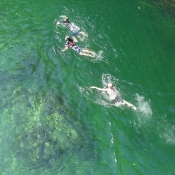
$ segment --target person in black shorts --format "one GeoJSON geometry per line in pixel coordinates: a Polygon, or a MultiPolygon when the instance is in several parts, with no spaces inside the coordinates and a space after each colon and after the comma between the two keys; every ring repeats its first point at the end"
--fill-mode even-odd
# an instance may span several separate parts
{"type": "Polygon", "coordinates": [[[119,93],[117,89],[114,87],[113,86],[111,83],[109,83],[107,88],[100,88],[93,86],[92,86],[89,88],[100,90],[98,91],[106,92],[109,97],[110,100],[112,104],[118,107],[123,105],[127,105],[127,106],[132,108],[132,109],[136,110],[136,107],[130,103],[126,101],[121,98],[119,93]]]}
{"type": "Polygon", "coordinates": [[[82,48],[81,48],[75,44],[77,43],[75,42],[78,42],[75,37],[72,37],[72,38],[68,36],[66,36],[65,39],[66,40],[65,47],[62,51],[63,52],[67,50],[69,48],[73,49],[73,50],[79,54],[84,56],[95,57],[96,53],[88,49],[82,48]]]}

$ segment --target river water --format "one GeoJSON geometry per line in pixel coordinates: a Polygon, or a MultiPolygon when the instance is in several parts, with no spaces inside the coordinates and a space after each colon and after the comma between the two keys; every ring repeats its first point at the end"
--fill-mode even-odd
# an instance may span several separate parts
{"type": "Polygon", "coordinates": [[[0,16],[1,29],[0,44],[0,78],[1,82],[0,89],[0,175],[49,175],[100,175],[104,174],[115,175],[173,175],[175,171],[175,87],[174,83],[175,79],[175,22],[164,10],[147,0],[136,1],[102,0],[92,0],[86,1],[76,0],[60,1],[52,0],[48,1],[42,0],[34,1],[2,0],[0,4],[1,11],[0,16]],[[77,43],[79,46],[91,49],[97,53],[95,59],[79,55],[70,49],[65,52],[60,52],[64,47],[65,35],[71,35],[70,31],[65,28],[56,25],[61,15],[65,15],[89,35],[77,43]],[[137,107],[136,111],[126,107],[115,107],[107,100],[104,94],[90,88],[90,86],[104,87],[109,81],[120,91],[121,97],[137,107]]]}

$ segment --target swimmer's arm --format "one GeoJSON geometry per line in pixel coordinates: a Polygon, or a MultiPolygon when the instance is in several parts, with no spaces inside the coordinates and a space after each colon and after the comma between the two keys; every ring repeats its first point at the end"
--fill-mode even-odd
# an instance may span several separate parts
{"type": "Polygon", "coordinates": [[[58,21],[57,24],[58,25],[59,24],[63,24],[64,23],[63,19],[62,21],[58,21]]]}
{"type": "Polygon", "coordinates": [[[69,47],[66,45],[65,44],[65,48],[61,50],[62,52],[66,51],[69,47]]]}
{"type": "Polygon", "coordinates": [[[107,89],[95,87],[96,86],[92,86],[89,88],[100,90],[98,91],[103,91],[103,92],[107,91],[107,89]]]}

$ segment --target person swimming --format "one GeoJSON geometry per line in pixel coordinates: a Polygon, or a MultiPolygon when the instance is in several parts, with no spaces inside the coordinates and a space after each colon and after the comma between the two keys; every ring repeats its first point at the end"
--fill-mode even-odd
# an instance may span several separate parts
{"type": "Polygon", "coordinates": [[[109,83],[107,88],[100,88],[93,86],[92,86],[89,88],[100,90],[98,91],[106,92],[109,97],[110,100],[112,104],[113,104],[118,107],[123,105],[127,105],[127,106],[132,108],[132,109],[136,110],[136,107],[130,103],[126,101],[121,98],[118,90],[114,87],[113,87],[112,83],[109,83]]]}
{"type": "Polygon", "coordinates": [[[85,36],[89,36],[84,32],[79,30],[81,29],[73,23],[69,21],[69,18],[65,16],[64,20],[57,22],[57,25],[61,23],[62,24],[70,30],[74,36],[80,38],[78,39],[82,39],[83,38],[79,35],[82,35],[84,37],[85,36]]]}
{"type": "Polygon", "coordinates": [[[73,49],[74,51],[81,55],[92,57],[95,57],[96,54],[94,54],[96,53],[88,49],[81,48],[75,44],[77,43],[75,42],[78,42],[75,37],[72,37],[72,38],[68,36],[66,36],[65,39],[66,41],[64,50],[63,48],[62,51],[63,52],[67,50],[69,48],[73,49]]]}

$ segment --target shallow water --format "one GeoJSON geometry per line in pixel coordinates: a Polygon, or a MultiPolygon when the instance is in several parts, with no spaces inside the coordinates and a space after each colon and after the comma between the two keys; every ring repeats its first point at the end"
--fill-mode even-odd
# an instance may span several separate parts
{"type": "Polygon", "coordinates": [[[174,118],[175,108],[174,82],[175,28],[175,23],[168,15],[166,11],[161,10],[149,1],[114,1],[98,0],[85,2],[81,1],[41,1],[20,2],[16,0],[12,1],[1,1],[1,11],[0,16],[1,20],[0,55],[1,60],[0,67],[0,77],[1,81],[0,90],[0,107],[1,111],[0,134],[0,158],[1,174],[14,174],[18,175],[31,174],[65,174],[75,175],[92,174],[98,175],[105,174],[134,174],[156,174],[160,175],[169,174],[174,174],[175,170],[174,162],[175,150],[175,122],[174,118]],[[94,59],[78,55],[71,50],[62,53],[61,50],[64,46],[65,35],[72,35],[66,28],[56,27],[56,23],[60,15],[66,15],[89,36],[78,42],[78,46],[89,48],[99,55],[94,59]],[[103,94],[89,88],[91,86],[104,87],[108,82],[112,82],[120,92],[123,98],[137,107],[137,112],[125,107],[119,108],[112,106],[105,98],[103,94]]]}

